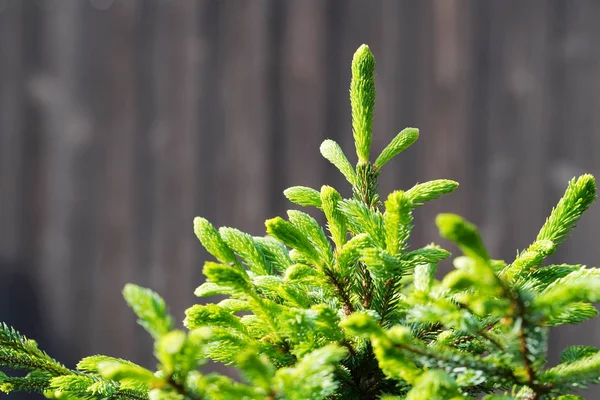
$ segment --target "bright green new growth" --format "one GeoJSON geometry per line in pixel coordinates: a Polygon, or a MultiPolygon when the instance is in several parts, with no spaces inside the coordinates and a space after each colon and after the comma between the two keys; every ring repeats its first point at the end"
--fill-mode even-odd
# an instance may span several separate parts
{"type": "Polygon", "coordinates": [[[451,255],[435,244],[415,249],[410,246],[414,209],[457,189],[457,182],[442,179],[418,184],[407,190],[397,190],[380,200],[376,179],[384,166],[418,139],[418,130],[409,127],[398,134],[371,165],[370,157],[374,100],[374,57],[364,44],[354,54],[350,94],[353,130],[358,161],[354,168],[338,144],[328,139],[321,146],[321,154],[340,170],[352,186],[353,198],[346,199],[331,185],[317,190],[297,185],[283,192],[290,201],[304,207],[314,207],[323,212],[326,228],[305,212],[290,210],[286,219],[277,216],[265,222],[267,236],[256,237],[232,228],[217,228],[199,216],[194,221],[194,231],[203,246],[217,260],[205,262],[203,272],[207,280],[194,291],[198,298],[224,294],[225,298],[216,304],[194,305],[186,311],[185,331],[176,329],[163,299],[150,290],[128,284],[122,293],[140,323],[155,339],[156,372],[118,358],[99,355],[83,359],[74,370],[63,366],[9,326],[0,324],[0,366],[29,372],[24,376],[9,376],[0,372],[0,392],[29,391],[60,399],[198,400],[353,399],[419,400],[496,399],[579,399],[575,392],[600,381],[600,351],[590,346],[570,346],[562,352],[560,365],[546,366],[548,329],[553,326],[579,323],[598,315],[593,303],[600,301],[600,269],[573,265],[542,265],[563,241],[596,196],[595,178],[586,174],[572,181],[533,243],[509,265],[491,258],[476,227],[455,214],[441,214],[435,219],[442,237],[455,243],[463,254],[454,260],[455,269],[440,281],[435,278],[438,263],[451,255]],[[199,369],[207,359],[238,368],[241,380],[204,372],[199,369]]]}
{"type": "Polygon", "coordinates": [[[352,62],[352,77],[350,89],[350,95],[352,115],[352,126],[356,150],[359,162],[366,163],[369,161],[371,142],[372,142],[372,130],[375,96],[375,77],[374,73],[375,63],[374,57],[367,45],[361,45],[355,53],[352,62]]]}

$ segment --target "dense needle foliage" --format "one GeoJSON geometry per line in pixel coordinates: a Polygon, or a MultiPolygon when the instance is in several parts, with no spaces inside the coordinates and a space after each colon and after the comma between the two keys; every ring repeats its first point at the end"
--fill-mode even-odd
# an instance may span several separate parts
{"type": "Polygon", "coordinates": [[[351,90],[352,124],[358,162],[353,168],[339,145],[330,139],[322,143],[321,154],[340,170],[353,188],[353,197],[345,200],[335,188],[324,185],[320,190],[292,186],[283,193],[290,201],[304,207],[314,207],[323,212],[328,225],[324,228],[305,211],[290,210],[286,218],[277,217],[266,221],[266,236],[257,238],[233,228],[216,228],[204,218],[194,219],[194,232],[215,261],[206,262],[203,271],[207,281],[194,292],[199,297],[226,295],[218,304],[194,305],[186,311],[185,330],[176,328],[162,298],[152,291],[133,285],[125,286],[124,297],[155,341],[154,353],[159,363],[155,372],[124,360],[103,355],[84,358],[74,369],[64,367],[12,328],[0,324],[0,366],[29,372],[26,376],[8,376],[0,372],[0,391],[34,391],[56,399],[208,399],[212,400],[401,399],[513,399],[577,399],[575,392],[600,380],[600,352],[595,348],[577,345],[564,349],[559,366],[546,366],[548,329],[553,326],[579,323],[598,314],[592,303],[600,301],[600,269],[574,265],[545,265],[543,260],[554,252],[596,197],[595,179],[588,174],[572,180],[531,245],[508,264],[491,258],[475,226],[454,214],[442,214],[435,219],[442,237],[456,243],[463,254],[453,260],[456,268],[440,281],[435,279],[437,264],[451,255],[436,244],[414,249],[407,245],[413,225],[413,210],[457,188],[456,181],[434,180],[379,198],[377,177],[389,161],[417,140],[418,130],[410,127],[400,132],[372,163],[371,159],[372,125],[375,94],[374,73],[375,59],[365,44],[353,56],[351,90]],[[205,359],[232,365],[240,371],[241,381],[216,374],[204,374],[199,368],[205,359]]]}

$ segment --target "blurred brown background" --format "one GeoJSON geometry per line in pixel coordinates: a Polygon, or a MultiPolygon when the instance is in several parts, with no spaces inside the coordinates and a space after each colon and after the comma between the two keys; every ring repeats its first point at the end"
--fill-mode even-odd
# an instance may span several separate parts
{"type": "MultiPolygon", "coordinates": [[[[235,226],[256,235],[264,232],[263,221],[290,208],[281,193],[288,186],[332,184],[349,195],[344,179],[317,153],[323,138],[336,139],[353,159],[348,94],[351,54],[361,43],[368,43],[378,59],[374,151],[378,152],[402,127],[420,127],[422,140],[383,170],[381,193],[437,177],[453,178],[462,184],[457,192],[419,211],[413,243],[440,242],[432,219],[440,211],[460,213],[479,225],[494,256],[509,260],[532,240],[572,176],[586,172],[600,175],[600,4],[592,0],[408,0],[402,1],[326,0],[0,0],[0,318],[33,336],[69,364],[86,354],[102,353],[128,358],[152,366],[150,343],[119,294],[126,281],[148,286],[163,294],[179,320],[194,301],[193,289],[201,283],[201,266],[207,256],[192,233],[192,218],[201,214],[217,225],[235,226]]],[[[595,204],[553,261],[599,265],[600,204],[595,204]]],[[[599,320],[553,333],[551,360],[567,343],[600,344],[599,320]]]]}

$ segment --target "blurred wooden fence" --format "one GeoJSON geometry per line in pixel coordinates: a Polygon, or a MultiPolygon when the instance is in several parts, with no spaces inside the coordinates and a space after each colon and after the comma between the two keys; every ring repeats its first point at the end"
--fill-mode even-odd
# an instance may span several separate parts
{"type": "MultiPolygon", "coordinates": [[[[355,47],[368,42],[377,57],[377,96],[374,149],[379,150],[403,127],[419,126],[422,140],[382,173],[381,192],[442,176],[462,182],[458,192],[418,212],[415,244],[439,240],[432,220],[438,211],[458,212],[479,224],[495,257],[509,259],[531,241],[571,177],[586,171],[600,175],[600,2],[589,0],[432,0],[428,1],[294,0],[161,1],[157,0],[1,0],[0,5],[0,258],[4,260],[0,272],[1,318],[23,327],[71,362],[86,354],[101,353],[126,357],[151,365],[149,344],[119,295],[126,281],[150,286],[165,296],[180,321],[185,307],[195,302],[191,291],[201,282],[201,265],[207,257],[192,233],[192,217],[203,214],[217,225],[234,226],[257,235],[264,232],[263,221],[289,208],[280,192],[296,183],[318,188],[326,182],[349,192],[338,175],[318,154],[319,143],[326,137],[338,140],[349,153],[352,147],[348,101],[349,65],[355,47]]],[[[600,206],[596,204],[555,260],[597,265],[600,260],[600,206]]],[[[552,337],[553,353],[572,342],[600,345],[599,321],[561,331],[552,337]]]]}

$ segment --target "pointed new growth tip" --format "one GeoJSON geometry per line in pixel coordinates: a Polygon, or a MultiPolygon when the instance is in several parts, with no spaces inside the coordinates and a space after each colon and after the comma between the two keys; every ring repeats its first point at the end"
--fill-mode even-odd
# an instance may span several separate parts
{"type": "Polygon", "coordinates": [[[320,145],[320,151],[324,158],[331,162],[344,175],[348,182],[352,185],[356,185],[356,173],[354,169],[348,160],[340,146],[334,141],[327,139],[320,145]]]}
{"type": "Polygon", "coordinates": [[[375,97],[375,81],[374,76],[375,60],[373,55],[368,46],[363,44],[355,53],[352,62],[352,78],[350,91],[350,95],[352,114],[352,125],[357,155],[360,163],[367,163],[369,159],[372,136],[372,128],[375,97]]]}
{"type": "Polygon", "coordinates": [[[539,267],[544,259],[555,252],[558,247],[566,238],[575,226],[583,214],[597,197],[595,179],[591,174],[585,174],[577,178],[573,178],[569,183],[564,195],[553,209],[540,231],[536,239],[524,252],[520,253],[513,263],[505,268],[503,274],[509,281],[514,281],[521,275],[539,267]]]}
{"type": "Polygon", "coordinates": [[[417,140],[419,136],[419,130],[416,128],[406,128],[400,132],[381,153],[376,160],[374,164],[375,168],[379,169],[390,160],[413,144],[417,140]]]}
{"type": "Polygon", "coordinates": [[[440,236],[453,242],[457,245],[466,256],[473,257],[477,257],[487,261],[490,257],[488,252],[482,240],[479,232],[475,226],[458,215],[447,213],[437,215],[435,222],[440,232],[440,236]]]}

